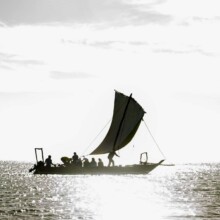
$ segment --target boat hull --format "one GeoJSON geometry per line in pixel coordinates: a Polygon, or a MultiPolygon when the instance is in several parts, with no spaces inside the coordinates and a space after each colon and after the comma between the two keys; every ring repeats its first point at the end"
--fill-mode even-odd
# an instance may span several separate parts
{"type": "Polygon", "coordinates": [[[135,174],[147,174],[153,170],[164,161],[160,161],[159,163],[151,163],[143,165],[131,165],[127,166],[101,167],[76,167],[72,166],[66,167],[59,166],[61,167],[41,167],[40,169],[36,169],[33,174],[47,174],[66,175],[116,175],[135,174]]]}

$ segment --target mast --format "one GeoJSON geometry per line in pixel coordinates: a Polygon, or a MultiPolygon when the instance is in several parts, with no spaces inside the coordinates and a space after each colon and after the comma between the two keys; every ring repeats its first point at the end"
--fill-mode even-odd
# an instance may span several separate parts
{"type": "Polygon", "coordinates": [[[131,141],[139,127],[141,120],[142,119],[145,112],[141,105],[134,99],[133,98],[131,93],[130,97],[119,92],[115,91],[115,98],[113,115],[111,125],[104,139],[103,140],[96,149],[91,152],[90,155],[93,155],[109,153],[120,149],[124,147],[131,141]]]}
{"type": "Polygon", "coordinates": [[[113,151],[115,151],[115,148],[119,135],[122,125],[123,122],[128,108],[128,106],[132,96],[132,92],[130,95],[127,103],[125,109],[120,123],[119,126],[116,137],[114,143],[113,147],[113,151]]]}

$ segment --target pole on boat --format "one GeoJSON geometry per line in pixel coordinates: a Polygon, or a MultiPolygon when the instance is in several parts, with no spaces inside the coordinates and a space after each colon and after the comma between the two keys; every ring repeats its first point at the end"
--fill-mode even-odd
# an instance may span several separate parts
{"type": "Polygon", "coordinates": [[[119,135],[122,125],[123,122],[128,108],[128,106],[132,97],[132,93],[131,93],[127,102],[123,115],[120,123],[119,126],[116,137],[114,143],[113,147],[113,151],[117,150],[115,148],[119,135]]]}
{"type": "Polygon", "coordinates": [[[37,150],[40,150],[41,151],[42,161],[44,162],[43,148],[35,148],[35,149],[36,162],[38,163],[37,150]]]}

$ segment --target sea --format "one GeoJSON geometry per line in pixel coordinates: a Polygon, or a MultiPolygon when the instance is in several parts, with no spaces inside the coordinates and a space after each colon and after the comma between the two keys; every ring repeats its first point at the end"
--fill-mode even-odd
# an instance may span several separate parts
{"type": "Polygon", "coordinates": [[[160,166],[147,175],[88,175],[84,176],[58,175],[34,175],[27,171],[32,167],[31,163],[8,161],[0,161],[0,220],[9,219],[25,219],[29,220],[34,219],[56,220],[60,219],[87,220],[114,220],[118,219],[131,220],[153,220],[168,219],[173,220],[216,219],[220,219],[220,163],[188,164],[177,164],[174,166],[160,166]]]}

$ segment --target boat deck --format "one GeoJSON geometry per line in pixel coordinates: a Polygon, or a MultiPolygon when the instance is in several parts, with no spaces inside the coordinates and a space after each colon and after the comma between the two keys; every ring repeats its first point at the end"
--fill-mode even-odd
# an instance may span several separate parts
{"type": "Polygon", "coordinates": [[[146,174],[150,172],[163,162],[163,160],[158,163],[151,163],[143,165],[138,165],[140,164],[134,165],[123,166],[105,167],[82,167],[70,166],[66,167],[62,166],[56,167],[45,167],[37,168],[34,172],[34,174],[45,174],[70,175],[98,175],[102,174],[106,175],[108,174],[112,175],[129,174],[146,174]]]}

